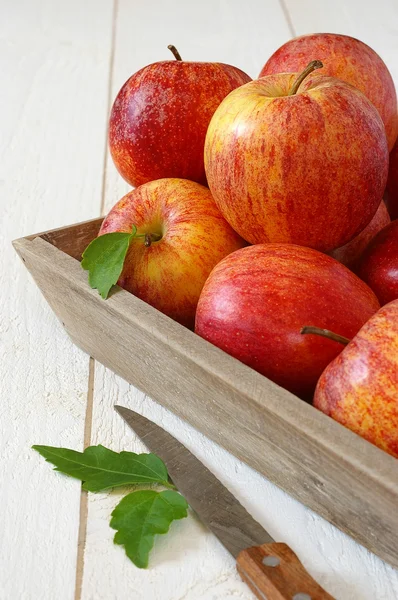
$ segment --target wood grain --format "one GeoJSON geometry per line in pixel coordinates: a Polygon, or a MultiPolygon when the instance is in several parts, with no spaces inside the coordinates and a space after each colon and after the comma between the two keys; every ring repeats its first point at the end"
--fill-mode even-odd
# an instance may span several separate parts
{"type": "Polygon", "coordinates": [[[395,510],[398,497],[398,464],[396,460],[221,351],[120,288],[104,303],[95,290],[89,288],[79,263],[37,237],[34,241],[19,240],[15,245],[46,298],[61,320],[75,343],[102,363],[122,376],[266,476],[272,481],[390,563],[397,565],[398,523],[395,510]]]}
{"type": "MultiPolygon", "coordinates": [[[[376,49],[386,61],[397,83],[398,75],[397,3],[393,0],[363,3],[358,0],[299,0],[251,0],[245,5],[238,1],[193,3],[180,0],[154,0],[150,3],[105,0],[63,3],[58,0],[0,0],[0,62],[3,84],[0,117],[0,183],[2,218],[0,233],[0,357],[2,368],[1,448],[0,484],[5,500],[1,530],[0,597],[32,600],[73,599],[79,506],[79,483],[54,475],[48,465],[35,460],[28,446],[39,441],[81,448],[87,384],[87,358],[71,344],[12,251],[9,241],[26,233],[86,219],[108,210],[130,188],[117,174],[108,154],[104,154],[107,104],[130,74],[150,62],[168,58],[167,44],[174,41],[184,58],[218,60],[238,65],[255,77],[270,54],[292,35],[321,30],[338,31],[359,37],[376,49]],[[111,53],[112,3],[120,5],[115,27],[116,44],[114,58],[111,53]],[[113,63],[113,80],[108,88],[113,63]],[[101,169],[106,156],[106,170],[101,169]]],[[[398,573],[256,472],[98,362],[95,371],[92,443],[104,443],[112,448],[142,451],[145,447],[123,427],[112,406],[119,401],[143,412],[179,437],[231,490],[276,539],[286,540],[299,554],[307,570],[340,600],[398,599],[398,573]]],[[[122,549],[112,544],[113,531],[109,527],[109,515],[118,500],[118,493],[88,497],[87,539],[79,540],[85,548],[82,600],[148,600],[249,600],[252,596],[237,574],[234,561],[194,517],[175,523],[170,535],[156,541],[149,571],[137,571],[125,557],[122,549]]],[[[282,452],[279,468],[289,478],[282,452]]],[[[317,481],[307,481],[307,496],[317,481]]],[[[256,384],[253,380],[248,394],[256,394],[256,384]]],[[[278,461],[276,445],[269,459],[278,461]]],[[[62,235],[51,240],[63,247],[62,235]]],[[[354,527],[362,517],[353,513],[354,527]]],[[[327,481],[322,493],[329,494],[327,481]]],[[[134,360],[132,349],[126,356],[134,360]]]]}
{"type": "Polygon", "coordinates": [[[259,600],[334,600],[306,571],[295,554],[288,545],[281,543],[269,543],[243,550],[237,558],[237,569],[242,578],[249,586],[259,600]]]}
{"type": "MultiPolygon", "coordinates": [[[[84,567],[84,558],[87,530],[88,506],[88,491],[81,489],[79,513],[79,522],[77,550],[76,567],[75,596],[74,600],[80,600],[81,596],[84,567]]],[[[88,383],[88,388],[86,408],[83,444],[84,450],[91,445],[91,437],[92,415],[93,403],[94,383],[95,363],[94,359],[90,356],[88,383]]]]}
{"type": "Polygon", "coordinates": [[[39,237],[53,245],[77,260],[81,260],[81,255],[88,244],[97,236],[103,219],[99,218],[92,219],[82,223],[72,225],[68,227],[63,227],[32,235],[26,238],[32,240],[39,237]]]}
{"type": "Polygon", "coordinates": [[[0,534],[0,595],[1,599],[50,600],[69,600],[73,598],[79,518],[80,484],[70,479],[55,476],[51,468],[31,448],[32,444],[50,444],[82,449],[89,358],[72,344],[40,294],[12,247],[11,240],[22,235],[98,215],[101,195],[101,174],[105,142],[107,83],[110,40],[109,0],[71,0],[67,3],[56,0],[0,1],[0,67],[2,75],[0,122],[0,192],[1,216],[0,239],[0,386],[1,390],[0,427],[0,491],[1,501],[0,534]]]}

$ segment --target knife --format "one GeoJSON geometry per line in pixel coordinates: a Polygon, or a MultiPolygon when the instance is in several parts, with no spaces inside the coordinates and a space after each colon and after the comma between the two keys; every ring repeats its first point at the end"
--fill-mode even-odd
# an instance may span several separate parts
{"type": "Polygon", "coordinates": [[[285,543],[277,543],[259,523],[255,521],[240,503],[200,461],[174,437],[156,424],[139,414],[122,406],[114,406],[118,413],[143,441],[150,451],[158,455],[166,465],[170,476],[174,484],[201,519],[236,559],[238,572],[243,580],[260,600],[334,600],[307,572],[293,551],[285,543]]]}

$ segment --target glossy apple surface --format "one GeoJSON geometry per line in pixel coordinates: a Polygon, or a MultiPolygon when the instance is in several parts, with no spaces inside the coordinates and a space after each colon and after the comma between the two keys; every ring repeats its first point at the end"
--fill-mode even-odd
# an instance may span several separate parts
{"type": "Polygon", "coordinates": [[[300,334],[302,327],[310,325],[328,329],[351,339],[360,328],[379,308],[379,303],[370,288],[344,266],[329,256],[308,248],[286,244],[266,244],[251,246],[234,252],[223,260],[213,269],[202,291],[197,308],[195,330],[199,335],[280,385],[305,399],[311,398],[318,379],[325,367],[342,349],[341,344],[312,334],[304,335],[300,334]]]}
{"type": "Polygon", "coordinates": [[[196,305],[203,286],[212,268],[229,253],[245,245],[244,241],[236,234],[221,215],[208,189],[196,183],[180,179],[162,179],[145,184],[126,195],[115,205],[104,219],[99,235],[112,232],[131,232],[133,224],[138,228],[138,234],[151,234],[155,239],[148,248],[140,237],[132,241],[125,262],[119,285],[182,324],[193,328],[196,305]]]}
{"type": "Polygon", "coordinates": [[[314,398],[314,406],[377,446],[398,458],[398,301],[393,301],[380,309],[365,325],[333,362],[325,369],[318,382],[314,398]]]}
{"type": "Polygon", "coordinates": [[[355,271],[358,265],[358,263],[365,249],[376,234],[384,227],[391,222],[388,211],[384,201],[382,201],[375,215],[371,221],[359,235],[345,245],[330,252],[330,255],[340,262],[344,264],[350,269],[355,271]]]}
{"type": "Polygon", "coordinates": [[[391,219],[398,219],[398,141],[394,147],[390,154],[389,169],[386,191],[385,195],[387,204],[391,219]]]}
{"type": "Polygon", "coordinates": [[[382,305],[398,298],[398,220],[395,220],[381,230],[373,239],[363,254],[358,269],[358,275],[369,285],[376,295],[382,305]]]}
{"type": "Polygon", "coordinates": [[[298,74],[279,74],[266,77],[248,83],[232,92],[221,104],[211,120],[205,141],[205,164],[208,183],[216,202],[225,218],[242,237],[252,243],[282,242],[303,245],[323,251],[332,250],[345,244],[366,227],[373,217],[381,201],[386,184],[388,167],[388,150],[383,124],[377,111],[360,91],[334,78],[309,75],[300,86],[296,94],[289,95],[298,74]]]}
{"type": "Polygon", "coordinates": [[[378,54],[368,46],[359,40],[345,35],[325,33],[318,33],[298,37],[291,40],[278,49],[267,62],[260,73],[260,77],[272,74],[287,72],[296,72],[301,70],[313,59],[321,60],[324,64],[323,72],[327,75],[335,77],[351,84],[364,93],[377,109],[385,126],[390,151],[397,139],[398,128],[397,96],[393,80],[387,67],[378,54]]]}
{"type": "Polygon", "coordinates": [[[203,160],[203,149],[207,127],[214,112],[226,95],[234,89],[252,79],[239,69],[229,65],[218,63],[205,63],[175,60],[155,63],[145,67],[130,77],[118,93],[112,108],[109,124],[109,146],[113,160],[121,176],[134,187],[155,179],[174,177],[183,178],[202,183],[206,183],[203,160]]]}

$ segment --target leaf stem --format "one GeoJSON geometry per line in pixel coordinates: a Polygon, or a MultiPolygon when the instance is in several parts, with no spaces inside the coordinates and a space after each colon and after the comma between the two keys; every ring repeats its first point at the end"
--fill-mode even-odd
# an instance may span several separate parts
{"type": "Polygon", "coordinates": [[[166,481],[164,481],[160,484],[167,488],[173,490],[177,490],[177,488],[172,482],[166,481]]]}

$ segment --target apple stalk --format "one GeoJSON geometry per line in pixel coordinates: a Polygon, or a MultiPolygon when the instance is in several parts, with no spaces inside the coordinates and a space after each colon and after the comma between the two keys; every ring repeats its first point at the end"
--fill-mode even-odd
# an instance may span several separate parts
{"type": "Polygon", "coordinates": [[[177,61],[182,61],[181,55],[180,55],[178,51],[174,45],[170,44],[169,46],[168,44],[168,48],[172,53],[177,61]]]}
{"type": "Polygon", "coordinates": [[[162,234],[157,233],[153,232],[153,233],[149,232],[140,234],[137,234],[137,228],[135,224],[133,224],[131,233],[133,239],[144,239],[144,244],[146,247],[150,247],[152,243],[158,241],[162,239],[162,234]]]}
{"type": "Polygon", "coordinates": [[[313,326],[304,326],[299,333],[304,334],[315,334],[340,343],[346,345],[351,341],[345,337],[335,333],[329,330],[320,328],[313,326]]]}
{"type": "Polygon", "coordinates": [[[296,94],[301,84],[305,78],[315,70],[323,67],[323,63],[319,60],[312,60],[307,66],[300,74],[294,82],[288,94],[290,96],[296,94]]]}
{"type": "Polygon", "coordinates": [[[144,236],[144,244],[146,247],[150,247],[153,241],[158,241],[163,237],[159,234],[155,233],[146,233],[144,236]]]}

